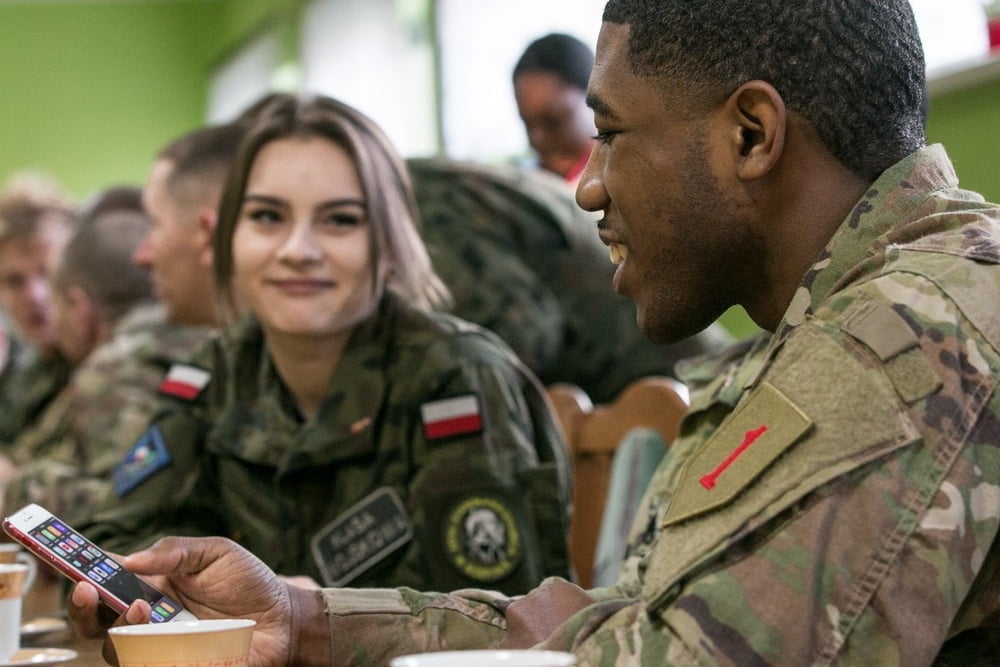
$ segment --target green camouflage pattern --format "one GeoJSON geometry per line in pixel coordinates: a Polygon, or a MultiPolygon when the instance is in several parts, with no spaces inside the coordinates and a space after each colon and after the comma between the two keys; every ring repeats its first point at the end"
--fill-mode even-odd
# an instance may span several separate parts
{"type": "Polygon", "coordinates": [[[448,315],[421,313],[386,295],[377,314],[356,329],[330,381],[329,392],[316,417],[304,424],[270,361],[259,326],[249,320],[227,340],[215,341],[193,363],[212,372],[211,382],[195,402],[166,398],[156,422],[174,462],[104,509],[80,528],[92,539],[116,551],[129,552],[167,534],[225,535],[238,541],[280,573],[325,580],[311,545],[313,539],[375,492],[387,489],[398,494],[413,529],[413,538],[349,580],[350,586],[410,586],[446,590],[484,583],[510,593],[525,592],[545,575],[568,573],[566,541],[569,476],[565,447],[540,383],[493,333],[448,315]],[[507,519],[507,533],[511,570],[504,575],[457,568],[445,546],[448,529],[458,529],[453,508],[474,498],[492,498],[507,519]],[[482,430],[433,439],[424,432],[420,408],[429,402],[476,394],[484,426],[482,430]]]}
{"type": "MultiPolygon", "coordinates": [[[[926,665],[985,654],[1000,632],[1000,553],[994,546],[1000,521],[1000,398],[995,387],[1000,366],[1000,208],[960,188],[943,148],[935,145],[917,152],[884,173],[861,199],[807,275],[775,335],[744,342],[742,358],[714,360],[721,374],[697,392],[665,465],[654,476],[633,529],[629,555],[616,587],[591,592],[597,601],[572,617],[540,647],[574,651],[581,665],[926,665]],[[737,455],[719,476],[701,475],[730,451],[737,455]]],[[[368,604],[366,596],[327,589],[326,599],[336,664],[380,663],[392,654],[495,645],[503,635],[506,597],[467,593],[422,595],[407,591],[381,593],[368,604]]],[[[705,382],[713,361],[689,367],[694,385],[705,382]]]]}
{"type": "Polygon", "coordinates": [[[486,166],[441,159],[412,159],[408,161],[423,225],[422,232],[436,271],[454,295],[454,314],[496,332],[546,385],[564,381],[581,387],[595,403],[610,402],[630,381],[646,375],[673,375],[675,361],[721,348],[731,339],[718,324],[696,336],[666,347],[652,344],[637,328],[634,304],[612,290],[614,267],[607,261],[608,251],[595,234],[597,217],[577,207],[571,189],[558,177],[512,167],[486,166]]]}
{"type": "Polygon", "coordinates": [[[30,502],[40,504],[70,523],[77,523],[111,494],[110,472],[128,446],[145,430],[158,404],[157,389],[172,362],[185,359],[204,343],[212,330],[206,327],[186,327],[167,323],[162,306],[141,305],[131,310],[117,323],[110,338],[94,350],[73,373],[65,388],[51,401],[34,426],[23,432],[12,445],[8,454],[20,468],[5,490],[4,506],[9,512],[30,502]]]}
{"type": "Polygon", "coordinates": [[[12,337],[9,343],[8,362],[0,371],[0,453],[5,453],[15,439],[38,419],[47,406],[66,384],[72,370],[68,362],[57,354],[47,359],[37,355],[35,349],[12,337]]]}

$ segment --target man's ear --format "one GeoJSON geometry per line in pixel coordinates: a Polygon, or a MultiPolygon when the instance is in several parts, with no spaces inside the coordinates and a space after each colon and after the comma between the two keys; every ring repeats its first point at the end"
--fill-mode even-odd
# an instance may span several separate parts
{"type": "Polygon", "coordinates": [[[100,322],[101,314],[95,302],[85,290],[80,285],[70,285],[64,292],[64,299],[74,327],[79,334],[92,338],[100,322]]]}
{"type": "Polygon", "coordinates": [[[203,207],[199,209],[197,222],[198,226],[198,238],[199,260],[202,265],[207,268],[211,269],[214,259],[213,242],[218,220],[218,215],[216,209],[211,207],[203,207]]]}
{"type": "Polygon", "coordinates": [[[739,177],[746,181],[758,179],[769,173],[781,158],[785,141],[787,112],[783,99],[773,86],[761,80],[754,80],[744,84],[731,95],[727,102],[732,130],[731,136],[733,149],[737,156],[737,172],[739,177]]]}

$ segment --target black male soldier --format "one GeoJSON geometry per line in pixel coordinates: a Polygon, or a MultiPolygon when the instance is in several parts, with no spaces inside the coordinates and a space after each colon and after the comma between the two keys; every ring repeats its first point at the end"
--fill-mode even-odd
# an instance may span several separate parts
{"type": "MultiPolygon", "coordinates": [[[[308,593],[284,587],[252,557],[221,540],[172,539],[124,561],[134,571],[157,575],[201,617],[240,615],[258,619],[251,660],[313,664],[385,664],[393,655],[449,649],[534,646],[573,651],[582,665],[868,665],[980,664],[997,656],[1000,568],[996,543],[1000,512],[1000,317],[1000,208],[961,188],[943,148],[925,145],[921,110],[924,64],[917,29],[907,0],[609,0],[587,94],[600,136],[576,193],[582,207],[604,212],[598,227],[618,263],[615,287],[636,302],[639,326],[654,340],[670,341],[695,333],[736,302],[772,337],[761,339],[697,394],[668,458],[653,478],[634,528],[630,555],[615,587],[587,592],[555,579],[514,600],[483,591],[423,594],[405,589],[308,593]]],[[[96,593],[83,583],[73,594],[69,610],[78,633],[97,635],[96,593]]],[[[123,622],[148,619],[148,607],[137,602],[123,622]]]]}

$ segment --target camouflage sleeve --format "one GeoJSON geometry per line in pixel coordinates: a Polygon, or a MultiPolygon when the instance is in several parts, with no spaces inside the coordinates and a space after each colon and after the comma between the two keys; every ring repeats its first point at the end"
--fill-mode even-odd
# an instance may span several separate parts
{"type": "Polygon", "coordinates": [[[105,501],[78,527],[87,537],[109,550],[125,553],[144,548],[165,535],[203,535],[222,534],[211,485],[204,483],[203,442],[206,426],[199,411],[185,406],[172,405],[165,400],[164,406],[146,430],[116,462],[109,484],[112,488],[105,501]]]}
{"type": "Polygon", "coordinates": [[[333,665],[386,665],[393,657],[421,652],[485,648],[495,646],[503,639],[506,627],[504,611],[513,600],[495,592],[476,590],[457,591],[450,594],[422,593],[406,588],[393,589],[327,589],[323,592],[326,611],[330,626],[333,665]]]}
{"type": "MultiPolygon", "coordinates": [[[[431,388],[413,390],[423,400],[410,442],[418,467],[410,489],[409,505],[430,580],[438,591],[482,585],[511,593],[525,592],[548,574],[564,574],[568,570],[565,539],[567,522],[568,472],[564,448],[540,386],[499,344],[484,344],[483,334],[467,334],[450,341],[446,347],[429,354],[443,353],[449,359],[463,359],[457,366],[452,360],[439,366],[454,369],[445,377],[434,377],[431,388]],[[438,429],[435,412],[467,401],[480,420],[462,433],[451,435],[438,429]]],[[[435,367],[433,358],[424,358],[424,367],[435,367]]]]}
{"type": "Polygon", "coordinates": [[[152,380],[144,381],[145,374],[162,376],[162,369],[134,359],[122,359],[116,364],[91,364],[89,360],[76,371],[65,389],[48,405],[35,425],[21,434],[12,446],[11,457],[21,468],[7,486],[5,506],[12,509],[33,501],[42,505],[71,524],[78,524],[111,493],[111,471],[126,449],[142,434],[155,410],[156,398],[150,387],[152,380]]]}

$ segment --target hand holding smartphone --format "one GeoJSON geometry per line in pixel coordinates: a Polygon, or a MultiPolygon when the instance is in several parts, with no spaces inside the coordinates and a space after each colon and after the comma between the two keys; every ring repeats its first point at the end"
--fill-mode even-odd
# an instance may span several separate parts
{"type": "Polygon", "coordinates": [[[152,610],[152,623],[176,620],[196,620],[195,616],[182,608],[180,604],[136,575],[127,571],[112,557],[39,505],[29,504],[3,520],[4,531],[40,559],[73,581],[86,581],[96,588],[102,601],[118,613],[123,613],[134,600],[143,599],[149,603],[152,610]]]}

